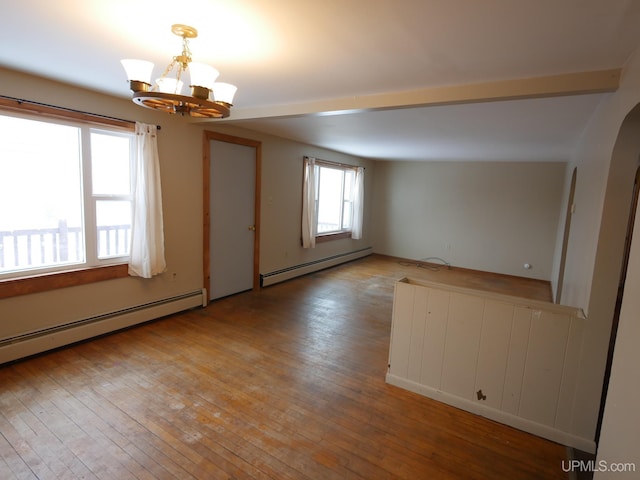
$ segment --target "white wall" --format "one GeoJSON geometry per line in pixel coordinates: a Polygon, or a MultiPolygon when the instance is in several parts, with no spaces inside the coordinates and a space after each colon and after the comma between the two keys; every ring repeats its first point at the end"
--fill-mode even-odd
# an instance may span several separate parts
{"type": "Polygon", "coordinates": [[[554,254],[551,276],[551,287],[554,301],[557,301],[558,297],[559,284],[559,278],[561,267],[563,246],[565,238],[565,233],[567,218],[567,209],[571,194],[571,184],[574,172],[575,171],[577,177],[577,171],[575,167],[566,168],[565,175],[566,175],[565,180],[566,185],[564,191],[561,202],[562,209],[559,216],[559,221],[556,234],[556,248],[554,254]]]}
{"type": "Polygon", "coordinates": [[[546,280],[550,280],[556,237],[556,231],[562,207],[561,202],[566,164],[559,162],[376,162],[376,172],[373,227],[374,231],[374,249],[378,253],[412,259],[439,257],[456,266],[473,269],[546,280]],[[523,268],[525,262],[533,266],[529,271],[523,268]]]}
{"type": "MultiPolygon", "coordinates": [[[[571,162],[563,170],[552,175],[554,185],[561,184],[553,195],[557,208],[547,204],[544,210],[555,214],[544,227],[550,236],[541,239],[532,234],[523,215],[518,216],[518,211],[537,211],[528,177],[507,177],[494,164],[495,185],[487,178],[490,170],[480,171],[486,166],[461,165],[388,164],[378,161],[375,188],[374,249],[381,253],[411,258],[440,256],[457,265],[470,268],[523,275],[520,265],[526,261],[538,267],[527,248],[533,238],[543,246],[542,263],[544,274],[537,277],[551,280],[557,273],[562,236],[558,229],[561,224],[573,168],[577,168],[577,184],[563,288],[563,304],[581,308],[588,314],[580,357],[580,368],[576,373],[575,407],[569,428],[582,438],[595,438],[613,312],[630,195],[639,152],[640,130],[633,138],[625,136],[616,144],[623,120],[640,101],[640,58],[637,51],[625,68],[618,91],[605,96],[584,132],[571,162]],[[504,193],[501,186],[509,182],[525,190],[504,193]],[[483,222],[492,227],[483,233],[477,226],[483,222]],[[508,202],[509,194],[520,200],[508,202]]],[[[633,425],[638,414],[629,410],[631,403],[625,403],[614,422],[623,423],[623,412],[631,417],[633,425]]],[[[638,364],[638,355],[629,349],[625,363],[638,364]]],[[[606,441],[618,443],[612,434],[606,441]]],[[[634,130],[635,126],[630,123],[625,128],[634,130]]]]}
{"type": "Polygon", "coordinates": [[[598,472],[595,476],[596,480],[612,478],[637,478],[640,474],[640,449],[638,443],[638,432],[640,432],[640,376],[638,346],[640,339],[640,323],[637,316],[640,308],[640,272],[640,214],[635,221],[634,241],[629,262],[614,358],[597,460],[605,462],[607,466],[613,463],[634,463],[635,473],[598,472]]]}
{"type": "MultiPolygon", "coordinates": [[[[612,158],[622,123],[626,116],[640,101],[640,59],[637,52],[625,68],[621,80],[621,85],[617,92],[605,96],[584,132],[568,169],[569,173],[577,166],[577,179],[575,197],[576,209],[572,220],[563,291],[563,303],[582,308],[588,313],[593,301],[592,296],[599,289],[593,289],[591,284],[595,277],[596,263],[596,255],[601,246],[599,242],[602,235],[607,236],[612,232],[602,229],[603,214],[612,158]]],[[[567,189],[571,178],[568,173],[565,185],[567,189]]],[[[610,190],[610,194],[616,194],[615,190],[610,190]]]]}
{"type": "MultiPolygon", "coordinates": [[[[611,471],[596,472],[594,479],[599,480],[613,478],[638,478],[640,470],[640,451],[638,447],[637,436],[640,429],[640,371],[638,367],[640,360],[638,345],[640,341],[640,324],[638,320],[640,308],[640,236],[640,214],[636,219],[621,311],[612,369],[603,422],[597,460],[606,466],[615,463],[633,463],[636,471],[624,474],[611,471]]],[[[625,119],[621,134],[630,139],[623,139],[624,143],[633,141],[640,136],[639,113],[637,105],[640,101],[640,48],[626,67],[619,102],[620,118],[624,118],[625,110],[636,107],[631,115],[625,119]]],[[[600,298],[599,292],[593,291],[591,304],[600,298]]],[[[638,152],[636,152],[635,162],[628,161],[637,165],[638,152]]]]}
{"type": "Polygon", "coordinates": [[[567,259],[562,303],[583,308],[588,316],[581,353],[581,367],[578,373],[575,399],[576,405],[573,418],[574,428],[582,436],[595,437],[610,334],[620,270],[625,230],[635,169],[637,162],[640,131],[635,133],[635,138],[619,137],[623,120],[640,101],[640,58],[637,51],[623,71],[620,88],[603,100],[584,133],[570,168],[577,166],[576,209],[572,222],[567,259]]]}

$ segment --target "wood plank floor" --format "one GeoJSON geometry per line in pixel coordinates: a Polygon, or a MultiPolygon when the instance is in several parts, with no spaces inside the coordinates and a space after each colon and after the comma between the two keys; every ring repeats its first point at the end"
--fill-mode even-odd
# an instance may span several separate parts
{"type": "MultiPolygon", "coordinates": [[[[454,278],[453,270],[436,272],[401,264],[390,258],[373,256],[254,292],[248,292],[218,301],[208,306],[9,365],[0,368],[0,479],[87,479],[370,479],[566,479],[561,466],[567,455],[564,447],[386,384],[384,378],[386,372],[394,281],[408,274],[412,276],[454,278]]],[[[506,294],[531,285],[511,280],[500,287],[506,294]]]]}

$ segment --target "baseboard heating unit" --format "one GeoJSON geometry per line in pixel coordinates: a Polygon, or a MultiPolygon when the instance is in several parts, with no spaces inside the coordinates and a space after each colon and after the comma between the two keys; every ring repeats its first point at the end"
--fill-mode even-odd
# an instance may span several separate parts
{"type": "Polygon", "coordinates": [[[0,340],[0,364],[15,360],[101,335],[200,306],[206,306],[207,293],[205,289],[199,290],[116,311],[14,336],[0,340]]]}
{"type": "Polygon", "coordinates": [[[261,286],[265,287],[271,285],[300,276],[311,273],[344,263],[364,257],[372,254],[372,248],[368,247],[357,251],[337,255],[313,261],[260,275],[261,286]]]}

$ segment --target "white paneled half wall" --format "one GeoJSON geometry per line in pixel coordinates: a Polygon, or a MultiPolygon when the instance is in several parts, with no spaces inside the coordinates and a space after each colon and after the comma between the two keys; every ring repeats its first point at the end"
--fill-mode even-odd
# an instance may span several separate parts
{"type": "Polygon", "coordinates": [[[593,440],[577,436],[572,430],[574,397],[585,318],[580,309],[517,297],[445,285],[433,282],[404,278],[395,284],[389,367],[386,379],[389,383],[557,442],[592,453],[596,449],[593,440]]]}

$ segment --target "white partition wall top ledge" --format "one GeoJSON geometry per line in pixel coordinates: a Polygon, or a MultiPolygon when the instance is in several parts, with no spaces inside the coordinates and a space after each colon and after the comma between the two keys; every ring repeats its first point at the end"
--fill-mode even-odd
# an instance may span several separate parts
{"type": "Polygon", "coordinates": [[[398,280],[399,283],[402,283],[430,288],[443,289],[451,292],[474,296],[480,296],[485,299],[507,302],[516,306],[533,309],[543,309],[551,313],[566,315],[583,319],[587,318],[582,308],[574,307],[521,297],[488,291],[469,288],[410,277],[405,277],[398,280]]]}

